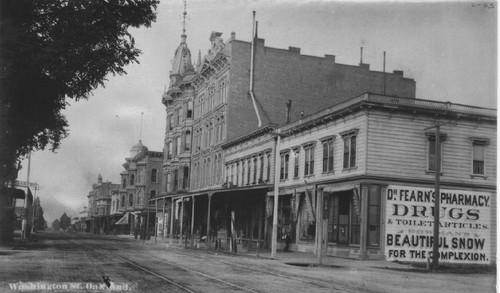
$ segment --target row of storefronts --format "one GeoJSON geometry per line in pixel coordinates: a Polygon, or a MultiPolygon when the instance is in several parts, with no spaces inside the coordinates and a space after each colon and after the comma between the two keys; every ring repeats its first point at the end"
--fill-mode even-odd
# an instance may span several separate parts
{"type": "Polygon", "coordinates": [[[323,254],[364,259],[381,259],[425,262],[432,251],[433,234],[435,173],[434,157],[435,135],[431,126],[441,123],[440,220],[440,257],[442,262],[488,264],[495,262],[496,232],[496,117],[495,110],[423,100],[392,97],[368,93],[279,128],[268,126],[224,144],[222,148],[225,154],[225,183],[221,188],[161,197],[150,200],[157,212],[155,236],[196,246],[205,245],[212,248],[222,245],[225,250],[270,249],[273,228],[274,190],[278,190],[277,240],[280,248],[284,247],[286,237],[290,237],[292,250],[314,253],[323,248],[323,254]]]}

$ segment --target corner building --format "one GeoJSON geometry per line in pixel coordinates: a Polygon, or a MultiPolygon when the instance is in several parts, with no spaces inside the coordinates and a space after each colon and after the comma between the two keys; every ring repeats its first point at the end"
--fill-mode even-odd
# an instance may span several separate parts
{"type": "MultiPolygon", "coordinates": [[[[292,240],[291,250],[324,254],[365,259],[383,259],[410,262],[425,262],[432,252],[434,211],[436,125],[440,125],[440,227],[439,242],[440,262],[467,264],[496,264],[496,162],[497,147],[496,110],[463,105],[366,93],[278,128],[274,132],[256,131],[227,143],[226,168],[230,181],[242,182],[233,173],[238,165],[270,148],[279,153],[279,174],[278,239],[289,233],[292,240]],[[280,135],[281,143],[272,145],[272,136],[280,135]]],[[[267,195],[265,207],[264,231],[269,231],[272,218],[272,206],[274,194],[271,190],[267,195]]],[[[236,235],[244,235],[244,231],[237,225],[236,235]]]]}

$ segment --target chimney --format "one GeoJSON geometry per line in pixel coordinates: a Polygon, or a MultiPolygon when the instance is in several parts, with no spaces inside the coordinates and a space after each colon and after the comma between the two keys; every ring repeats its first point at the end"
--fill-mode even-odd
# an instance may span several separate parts
{"type": "Polygon", "coordinates": [[[235,40],[235,32],[231,32],[231,40],[235,40]]]}
{"type": "Polygon", "coordinates": [[[290,115],[292,100],[288,100],[286,103],[286,124],[290,123],[290,115]]]}

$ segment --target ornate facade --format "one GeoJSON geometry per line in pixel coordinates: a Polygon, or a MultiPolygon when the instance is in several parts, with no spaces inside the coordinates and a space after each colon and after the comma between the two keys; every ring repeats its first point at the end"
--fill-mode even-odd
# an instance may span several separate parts
{"type": "Polygon", "coordinates": [[[131,148],[130,156],[123,165],[125,170],[120,173],[121,177],[121,183],[119,186],[119,205],[118,212],[125,213],[123,217],[130,217],[126,221],[119,220],[119,222],[126,222],[127,229],[136,236],[140,233],[143,238],[146,231],[146,226],[153,231],[154,223],[154,216],[153,211],[148,204],[150,199],[156,198],[160,193],[162,182],[161,172],[163,157],[163,153],[159,152],[151,151],[139,141],[139,143],[131,148]],[[148,215],[150,219],[148,223],[148,215]]]}

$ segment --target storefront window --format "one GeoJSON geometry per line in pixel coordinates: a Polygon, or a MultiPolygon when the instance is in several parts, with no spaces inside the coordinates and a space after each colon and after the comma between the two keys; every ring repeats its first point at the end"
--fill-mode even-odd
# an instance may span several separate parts
{"type": "Polygon", "coordinates": [[[301,195],[300,213],[298,222],[299,228],[299,241],[314,241],[315,237],[316,228],[315,213],[315,197],[312,191],[306,191],[302,197],[301,195]]]}
{"type": "Polygon", "coordinates": [[[291,238],[294,239],[292,232],[294,230],[292,226],[291,209],[291,195],[285,195],[279,196],[278,213],[278,237],[279,241],[285,241],[285,236],[289,233],[291,238]]]}

